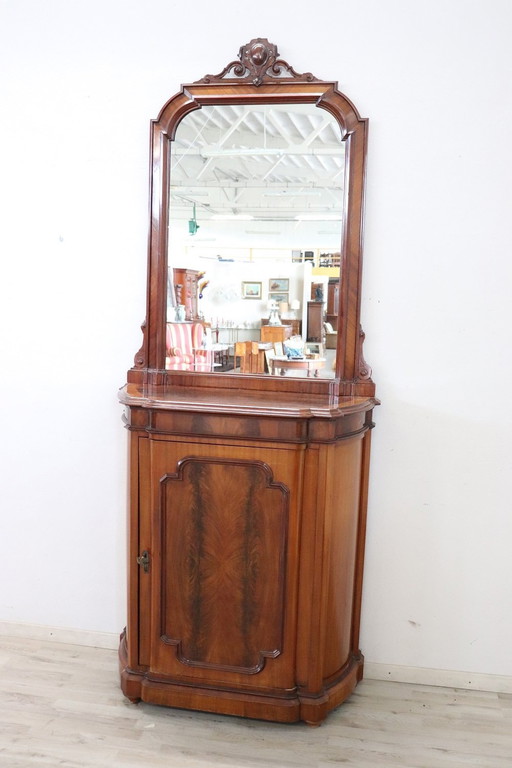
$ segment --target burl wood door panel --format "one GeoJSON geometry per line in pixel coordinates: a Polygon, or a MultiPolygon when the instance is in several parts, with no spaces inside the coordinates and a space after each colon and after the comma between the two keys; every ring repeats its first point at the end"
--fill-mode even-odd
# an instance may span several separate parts
{"type": "Polygon", "coordinates": [[[250,687],[293,687],[297,549],[297,482],[302,451],[295,449],[260,449],[154,440],[151,451],[153,485],[152,566],[151,672],[181,680],[192,679],[215,683],[230,681],[250,687]]]}

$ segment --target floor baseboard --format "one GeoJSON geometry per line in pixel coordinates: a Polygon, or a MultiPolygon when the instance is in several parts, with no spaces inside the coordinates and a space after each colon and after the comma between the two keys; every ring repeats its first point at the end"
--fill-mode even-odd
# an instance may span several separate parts
{"type": "MultiPolygon", "coordinates": [[[[364,670],[364,677],[368,679],[452,688],[467,689],[512,694],[512,676],[497,675],[450,670],[392,665],[365,661],[364,670]]],[[[0,621],[0,637],[16,637],[115,650],[117,650],[119,643],[119,634],[86,630],[55,627],[25,623],[0,621]]]]}
{"type": "Polygon", "coordinates": [[[364,670],[364,677],[369,679],[444,687],[512,694],[512,676],[499,675],[451,670],[391,665],[365,661],[364,670]]]}
{"type": "Polygon", "coordinates": [[[114,650],[118,648],[119,642],[119,634],[86,630],[55,627],[35,624],[0,621],[0,637],[21,637],[27,639],[31,639],[57,642],[74,645],[80,645],[114,650]]]}

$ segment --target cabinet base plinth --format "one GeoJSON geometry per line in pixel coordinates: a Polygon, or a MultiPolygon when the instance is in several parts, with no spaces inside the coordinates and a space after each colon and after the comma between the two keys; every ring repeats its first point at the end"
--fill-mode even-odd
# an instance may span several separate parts
{"type": "Polygon", "coordinates": [[[170,707],[284,723],[303,721],[311,726],[319,726],[330,712],[348,698],[362,677],[363,659],[361,655],[353,657],[340,676],[319,695],[310,695],[300,692],[284,692],[281,698],[278,693],[274,696],[255,691],[251,692],[205,687],[198,685],[186,685],[176,682],[153,679],[148,671],[135,671],[127,667],[126,644],[122,636],[119,652],[121,687],[125,696],[133,702],[141,700],[148,703],[170,707]]]}

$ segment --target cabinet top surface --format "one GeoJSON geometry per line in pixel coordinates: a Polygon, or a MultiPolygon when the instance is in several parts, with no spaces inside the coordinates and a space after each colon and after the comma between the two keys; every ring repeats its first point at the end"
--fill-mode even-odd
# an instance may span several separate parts
{"type": "Polygon", "coordinates": [[[216,413],[227,413],[264,416],[273,416],[281,418],[310,418],[314,417],[331,418],[347,415],[351,413],[371,410],[379,402],[373,397],[349,396],[334,398],[303,396],[296,394],[279,395],[273,392],[271,399],[266,393],[213,389],[206,389],[186,387],[163,388],[157,387],[145,387],[134,384],[127,384],[119,392],[119,399],[125,405],[133,407],[216,413]]]}

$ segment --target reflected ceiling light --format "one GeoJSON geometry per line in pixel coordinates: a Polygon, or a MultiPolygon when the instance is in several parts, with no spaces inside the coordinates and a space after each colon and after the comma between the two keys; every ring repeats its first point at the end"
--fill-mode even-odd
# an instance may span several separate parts
{"type": "Polygon", "coordinates": [[[182,188],[175,185],[171,185],[170,188],[173,196],[187,201],[189,202],[193,202],[190,197],[190,195],[194,195],[194,197],[203,197],[208,196],[209,193],[206,191],[196,191],[195,189],[188,192],[182,192],[175,191],[182,188]]]}
{"type": "Polygon", "coordinates": [[[244,220],[246,221],[253,220],[254,216],[247,214],[215,214],[210,217],[214,220],[244,220]]]}
{"type": "Polygon", "coordinates": [[[247,234],[258,235],[274,235],[276,236],[282,234],[277,230],[274,231],[259,229],[257,230],[245,230],[246,235],[247,234]]]}
{"type": "Polygon", "coordinates": [[[301,221],[341,221],[341,214],[326,214],[318,213],[316,214],[301,214],[296,216],[294,220],[301,221]]]}
{"type": "Polygon", "coordinates": [[[285,189],[283,190],[270,191],[263,193],[263,197],[276,196],[287,196],[291,197],[300,196],[320,196],[324,193],[318,189],[304,190],[295,190],[285,189]]]}
{"type": "Polygon", "coordinates": [[[291,153],[289,149],[281,148],[264,148],[260,147],[248,148],[230,148],[218,149],[205,147],[200,150],[201,157],[210,158],[228,156],[260,156],[271,155],[278,156],[291,153]]]}

